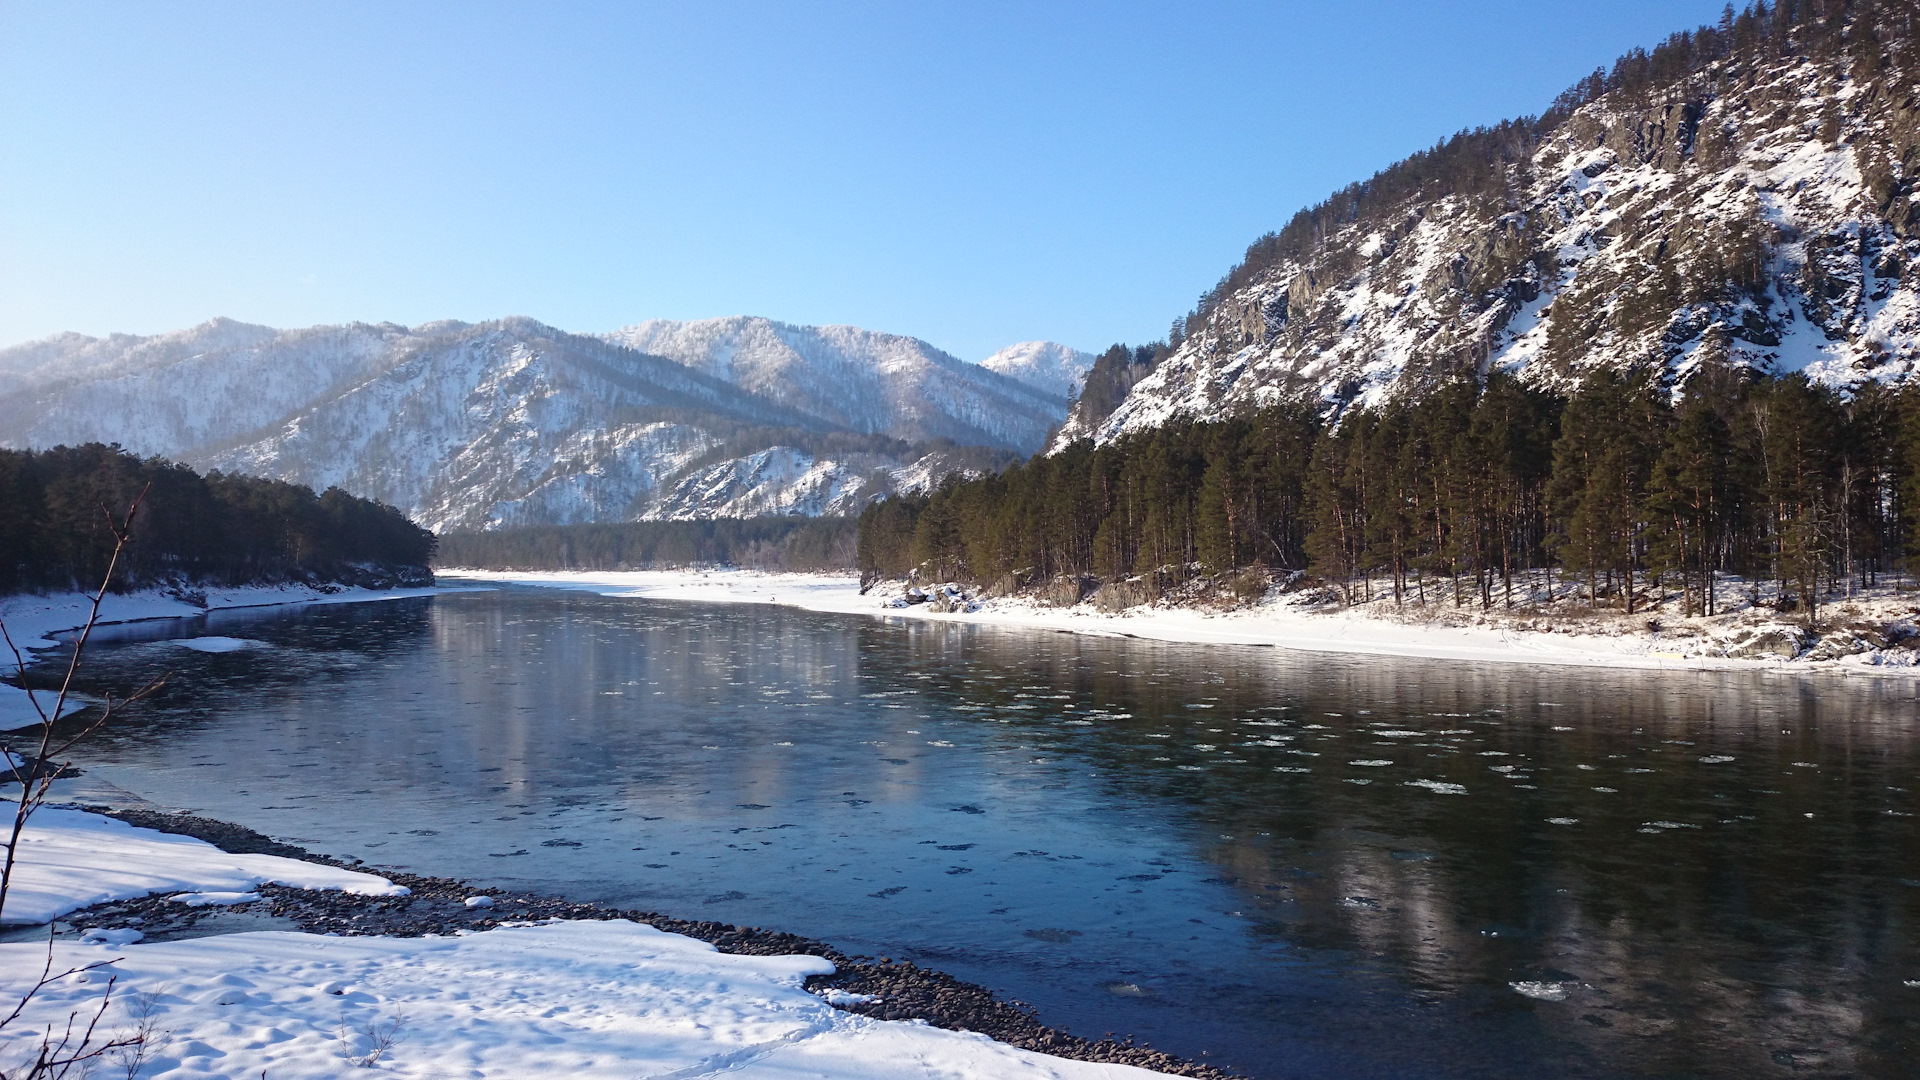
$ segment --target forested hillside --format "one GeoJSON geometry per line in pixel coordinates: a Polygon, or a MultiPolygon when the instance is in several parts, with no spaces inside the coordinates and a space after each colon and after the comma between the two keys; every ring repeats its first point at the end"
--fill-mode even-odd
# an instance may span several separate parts
{"type": "Polygon", "coordinates": [[[155,458],[143,459],[115,447],[96,443],[41,451],[0,451],[0,593],[97,587],[115,543],[109,516],[123,516],[143,490],[147,492],[132,525],[133,544],[121,556],[115,587],[273,584],[292,581],[375,585],[430,585],[434,537],[391,507],[330,488],[318,496],[308,487],[278,481],[211,472],[203,476],[185,466],[155,458]]]}
{"type": "Polygon", "coordinates": [[[1569,393],[1596,367],[1655,377],[1666,391],[1681,392],[1706,369],[1737,368],[1775,376],[1801,371],[1829,387],[1909,380],[1920,343],[1920,231],[1920,37],[1914,0],[1783,0],[1756,4],[1595,71],[1534,116],[1458,133],[1304,210],[1248,247],[1244,259],[1172,326],[1167,342],[1105,355],[1052,448],[1146,431],[1173,418],[1200,419],[1293,401],[1328,416],[1421,396],[1451,380],[1510,372],[1530,385],[1569,393]]]}
{"type": "Polygon", "coordinates": [[[1102,581],[1110,607],[1191,592],[1197,578],[1264,592],[1270,571],[1310,571],[1353,600],[1380,590],[1396,600],[1505,604],[1545,577],[1627,610],[1669,595],[1687,612],[1711,613],[1724,577],[1775,582],[1774,601],[1801,607],[1873,582],[1920,552],[1920,391],[1911,379],[1920,347],[1920,103],[1920,3],[1865,0],[1786,0],[1757,4],[1592,73],[1537,116],[1461,133],[1340,191],[1262,238],[1161,342],[1103,353],[1048,455],[1009,472],[870,507],[860,521],[862,575],[969,580],[1006,590],[1055,582],[1047,595],[1067,604],[1102,581]]]}
{"type": "Polygon", "coordinates": [[[1280,405],[1213,422],[1178,421],[1099,445],[1082,442],[996,476],[942,485],[932,496],[893,499],[869,508],[860,520],[859,563],[864,580],[915,575],[922,581],[999,582],[1007,589],[1048,581],[1091,579],[1064,598],[1071,603],[1096,582],[1127,582],[1126,603],[1151,600],[1198,578],[1253,568],[1311,571],[1358,599],[1360,590],[1381,589],[1397,600],[1490,606],[1513,602],[1516,577],[1575,576],[1590,597],[1632,611],[1663,590],[1687,613],[1713,614],[1723,578],[1773,579],[1809,613],[1817,600],[1874,584],[1920,550],[1920,387],[1890,392],[1870,382],[1849,397],[1798,374],[1772,379],[1734,370],[1704,373],[1677,405],[1654,378],[1628,378],[1603,369],[1568,397],[1496,373],[1483,384],[1456,379],[1415,400],[1390,403],[1329,424],[1308,404],[1280,405]]]}
{"type": "Polygon", "coordinates": [[[647,324],[604,337],[568,333],[530,319],[510,318],[485,323],[355,324],[282,330],[217,319],[191,329],[148,337],[67,335],[0,350],[0,445],[23,450],[104,440],[194,466],[347,490],[397,506],[436,531],[550,524],[850,513],[885,493],[922,488],[948,471],[996,467],[1038,449],[1068,408],[1066,397],[958,359],[916,339],[846,327],[801,327],[750,318],[647,324]]]}

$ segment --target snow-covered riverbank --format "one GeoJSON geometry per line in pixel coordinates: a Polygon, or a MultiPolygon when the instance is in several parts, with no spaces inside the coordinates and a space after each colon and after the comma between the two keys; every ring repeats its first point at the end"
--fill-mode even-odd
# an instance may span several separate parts
{"type": "Polygon", "coordinates": [[[179,893],[187,904],[224,904],[252,894],[253,887],[267,882],[307,889],[335,889],[368,896],[406,895],[407,890],[375,875],[263,854],[230,854],[197,839],[136,828],[109,817],[51,805],[36,812],[24,832],[0,925],[47,923],[85,906],[160,893],[179,893]]]}
{"type": "MultiPolygon", "coordinates": [[[[0,1037],[0,1069],[19,1063],[42,1030],[94,1014],[111,975],[114,996],[99,1029],[108,1039],[128,1034],[145,1014],[154,1032],[142,1078],[337,1078],[363,1062],[400,1077],[570,1077],[695,1076],[788,1077],[1124,1080],[1161,1075],[1126,1066],[1054,1058],[922,1023],[877,1020],[836,1009],[803,986],[807,976],[834,972],[833,962],[813,955],[759,956],[720,953],[710,944],[625,920],[545,921],[440,936],[354,937],[271,931],[145,943],[129,928],[64,939],[54,945],[54,971],[106,962],[111,966],[54,981],[0,1037]]],[[[51,808],[35,818],[22,849],[27,889],[21,916],[64,913],[106,897],[155,892],[244,904],[247,884],[270,881],[383,895],[405,891],[378,877],[282,857],[230,855],[200,841],[138,828],[81,811],[51,808]]],[[[0,944],[0,1000],[10,1007],[39,973],[48,951],[42,941],[0,944]]]]}
{"type": "MultiPolygon", "coordinates": [[[[1798,634],[1791,621],[1758,610],[1709,625],[1703,620],[1665,619],[1663,628],[1650,628],[1648,616],[1560,618],[1548,612],[1480,613],[1431,607],[1427,619],[1384,603],[1343,608],[1280,596],[1238,610],[1152,606],[1105,613],[1088,604],[1055,609],[1025,596],[977,600],[956,610],[936,611],[928,603],[899,606],[900,586],[881,586],[863,597],[852,575],[783,574],[736,570],[594,572],[443,570],[440,578],[450,582],[520,584],[590,591],[604,595],[728,603],[769,603],[821,611],[1135,637],[1174,642],[1273,646],[1301,650],[1461,661],[1661,669],[1823,670],[1920,676],[1920,651],[1861,643],[1858,651],[1822,658],[1814,648],[1798,656],[1726,656],[1726,652],[1798,634]]],[[[1899,621],[1915,615],[1915,598],[1892,596],[1856,602],[1854,609],[1873,622],[1899,621]]],[[[1845,619],[1846,604],[1828,608],[1835,619],[1845,619]]]]}
{"type": "MultiPolygon", "coordinates": [[[[209,612],[275,606],[369,602],[431,595],[445,590],[439,587],[374,589],[351,586],[290,585],[210,588],[188,597],[174,591],[151,589],[106,597],[101,608],[101,624],[109,624],[200,616],[209,612]]],[[[47,648],[57,643],[53,636],[85,624],[91,598],[79,593],[48,594],[22,594],[0,597],[0,621],[14,645],[22,650],[47,648]]],[[[24,691],[10,685],[0,684],[0,731],[13,730],[39,721],[24,691]]],[[[12,675],[10,662],[5,673],[12,675]]]]}

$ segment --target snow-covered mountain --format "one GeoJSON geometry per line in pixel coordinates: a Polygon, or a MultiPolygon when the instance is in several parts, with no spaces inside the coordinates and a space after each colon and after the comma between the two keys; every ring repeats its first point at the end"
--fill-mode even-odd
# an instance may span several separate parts
{"type": "Polygon", "coordinates": [[[957,359],[918,339],[844,326],[804,327],[753,317],[732,317],[689,322],[651,320],[603,336],[609,341],[639,351],[669,357],[693,369],[850,430],[917,441],[944,438],[965,445],[995,446],[1029,454],[1041,447],[1050,429],[1065,415],[1068,397],[957,359]]]}
{"type": "Polygon", "coordinates": [[[1057,343],[1044,341],[1028,341],[1009,346],[982,360],[980,366],[1042,389],[1057,396],[1069,399],[1076,398],[1095,359],[1093,355],[1057,343]]]}
{"type": "Polygon", "coordinates": [[[1920,334],[1920,192],[1915,179],[1920,53],[1911,34],[1912,3],[1833,7],[1829,18],[1782,6],[1748,12],[1629,56],[1565,94],[1544,116],[1465,133],[1337,194],[1251,246],[1245,261],[1204,298],[1163,360],[1101,404],[1081,402],[1052,445],[1056,450],[1081,437],[1104,441],[1167,422],[1288,399],[1316,401],[1330,415],[1416,393],[1447,377],[1505,369],[1537,383],[1569,386],[1595,366],[1655,370],[1677,387],[1703,365],[1741,365],[1777,373],[1800,371],[1834,385],[1912,377],[1920,334]]]}
{"type": "Polygon", "coordinates": [[[340,488],[394,504],[435,530],[522,524],[848,512],[889,491],[922,487],[955,470],[976,470],[1034,449],[1065,412],[1066,400],[950,357],[916,341],[847,328],[800,329],[748,318],[682,325],[676,348],[687,361],[629,347],[616,338],[573,335],[522,317],[480,324],[350,325],[281,330],[220,319],[172,334],[95,338],[69,334],[0,351],[0,445],[23,447],[101,441],[195,465],[340,488]],[[799,342],[786,357],[764,347],[764,334],[799,342]],[[704,354],[688,345],[703,335],[720,347],[704,354]]]}

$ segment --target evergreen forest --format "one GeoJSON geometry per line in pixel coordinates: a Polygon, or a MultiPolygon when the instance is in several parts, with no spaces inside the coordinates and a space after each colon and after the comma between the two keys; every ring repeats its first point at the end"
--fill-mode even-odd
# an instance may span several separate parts
{"type": "Polygon", "coordinates": [[[845,570],[853,565],[856,523],[847,517],[769,517],[756,518],[529,526],[486,531],[450,532],[440,537],[436,561],[439,566],[493,569],[619,571],[703,565],[723,565],[765,570],[816,571],[845,570]]]}
{"type": "Polygon", "coordinates": [[[132,542],[120,559],[114,587],[121,590],[157,585],[252,585],[301,581],[378,585],[431,583],[430,561],[436,538],[392,507],[330,488],[318,495],[305,486],[214,471],[203,476],[188,467],[157,458],[141,458],[117,447],[95,443],[36,451],[0,450],[0,593],[97,588],[115,544],[114,524],[141,498],[131,529],[132,542]]]}
{"type": "Polygon", "coordinates": [[[864,585],[885,578],[1019,585],[1070,578],[1139,582],[1148,597],[1239,570],[1302,571],[1324,580],[1348,602],[1388,597],[1396,603],[1510,605],[1541,583],[1634,612],[1652,602],[1676,603],[1688,614],[1713,614],[1729,581],[1774,581],[1811,616],[1821,598],[1872,586],[1920,552],[1920,389],[1893,391],[1869,382],[1846,396],[1797,374],[1774,379],[1725,369],[1699,372],[1680,399],[1650,382],[1603,370],[1564,397],[1504,375],[1447,383],[1418,399],[1348,413],[1337,423],[1322,422],[1311,405],[1282,405],[1208,422],[1179,422],[1097,447],[1085,441],[995,475],[947,482],[930,494],[877,502],[860,517],[857,558],[864,585]]]}

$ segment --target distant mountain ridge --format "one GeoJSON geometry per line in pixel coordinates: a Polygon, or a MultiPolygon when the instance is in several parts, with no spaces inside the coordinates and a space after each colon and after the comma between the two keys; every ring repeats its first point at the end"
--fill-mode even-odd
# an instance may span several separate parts
{"type": "Polygon", "coordinates": [[[687,322],[654,319],[601,336],[606,340],[638,351],[660,355],[849,430],[915,440],[942,438],[963,444],[1001,447],[1026,454],[1038,449],[1067,408],[1067,396],[954,357],[918,339],[846,326],[807,327],[745,316],[687,322]]]}
{"type": "Polygon", "coordinates": [[[1462,133],[1342,191],[1257,242],[1163,345],[1105,358],[1050,449],[1084,438],[1104,442],[1179,418],[1208,417],[1285,400],[1313,401],[1327,416],[1416,396],[1449,379],[1507,370],[1534,384],[1568,388],[1596,367],[1641,371],[1678,388],[1704,367],[1748,368],[1775,374],[1798,371],[1832,385],[1911,379],[1920,342],[1920,138],[1920,54],[1914,2],[1760,5],[1628,56],[1565,93],[1541,116],[1462,133]]]}
{"type": "Polygon", "coordinates": [[[1006,347],[981,361],[980,366],[1037,387],[1069,400],[1077,397],[1095,360],[1093,355],[1057,343],[1044,341],[1028,341],[1006,347]]]}
{"type": "Polygon", "coordinates": [[[949,471],[979,471],[1033,451],[1067,410],[1065,399],[906,338],[845,327],[807,328],[754,319],[642,324],[652,334],[577,335],[521,317],[483,323],[353,324],[282,330],[219,319],[170,334],[95,338],[70,333],[0,351],[0,445],[22,448],[100,441],[194,465],[347,490],[396,505],[433,530],[536,524],[850,512],[877,496],[934,483],[949,471]],[[644,351],[622,341],[655,338],[676,356],[644,351]]]}

